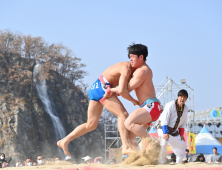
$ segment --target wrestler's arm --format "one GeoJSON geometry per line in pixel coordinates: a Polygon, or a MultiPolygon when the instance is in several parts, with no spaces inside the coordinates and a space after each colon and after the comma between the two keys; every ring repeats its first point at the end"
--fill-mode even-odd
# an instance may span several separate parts
{"type": "MultiPolygon", "coordinates": [[[[138,101],[133,98],[129,93],[128,88],[127,90],[128,80],[130,76],[131,72],[131,71],[129,67],[130,66],[125,65],[127,66],[123,66],[121,69],[121,73],[119,81],[119,85],[118,88],[114,88],[114,90],[113,88],[114,92],[119,94],[124,98],[130,101],[134,104],[138,104],[138,101]]],[[[112,92],[112,89],[111,90],[112,92]]]]}
{"type": "Polygon", "coordinates": [[[144,71],[142,70],[136,70],[133,75],[133,77],[128,84],[128,88],[129,92],[130,92],[138,87],[144,82],[145,76],[146,76],[144,71]]]}

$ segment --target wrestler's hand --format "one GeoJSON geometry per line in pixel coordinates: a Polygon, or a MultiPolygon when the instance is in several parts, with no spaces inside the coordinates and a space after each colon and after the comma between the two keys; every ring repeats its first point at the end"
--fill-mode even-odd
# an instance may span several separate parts
{"type": "Polygon", "coordinates": [[[184,136],[181,136],[181,140],[185,141],[184,136]]]}
{"type": "Polygon", "coordinates": [[[113,92],[111,90],[109,93],[107,89],[103,97],[106,98],[108,98],[112,96],[113,92]]]}
{"type": "Polygon", "coordinates": [[[134,106],[137,105],[139,106],[139,101],[138,101],[134,99],[131,101],[134,105],[134,106]]]}
{"type": "Polygon", "coordinates": [[[163,134],[163,138],[167,141],[169,140],[169,134],[163,134]]]}

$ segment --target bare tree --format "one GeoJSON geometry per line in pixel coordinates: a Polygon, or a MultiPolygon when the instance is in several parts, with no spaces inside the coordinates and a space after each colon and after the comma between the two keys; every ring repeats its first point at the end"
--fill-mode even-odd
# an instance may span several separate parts
{"type": "MultiPolygon", "coordinates": [[[[52,79],[53,77],[50,71],[53,70],[59,73],[70,80],[74,85],[78,81],[82,80],[87,73],[82,69],[86,65],[81,63],[81,59],[76,57],[72,51],[66,47],[61,44],[54,44],[48,45],[42,37],[33,37],[30,35],[23,35],[19,33],[14,33],[10,31],[6,30],[7,31],[0,31],[0,57],[4,58],[6,62],[8,62],[7,57],[16,57],[17,65],[20,65],[20,60],[22,56],[22,58],[33,59],[38,60],[42,62],[41,68],[42,74],[42,78],[47,79],[52,79]]],[[[14,63],[10,63],[12,68],[15,63],[13,60],[14,63]]],[[[6,69],[9,71],[9,68],[6,69]]]]}

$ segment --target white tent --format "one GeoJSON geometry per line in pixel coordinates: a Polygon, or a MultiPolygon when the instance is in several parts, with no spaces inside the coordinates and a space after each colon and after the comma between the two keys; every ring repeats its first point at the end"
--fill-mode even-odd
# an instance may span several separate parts
{"type": "Polygon", "coordinates": [[[197,136],[196,137],[195,139],[196,151],[197,154],[201,153],[206,154],[213,154],[213,147],[216,147],[217,148],[217,152],[221,154],[222,154],[222,145],[217,139],[213,137],[206,127],[204,126],[197,136]]]}

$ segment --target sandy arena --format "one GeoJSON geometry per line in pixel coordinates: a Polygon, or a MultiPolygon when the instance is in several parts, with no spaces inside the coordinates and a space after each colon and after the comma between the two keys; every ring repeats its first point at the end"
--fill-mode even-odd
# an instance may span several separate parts
{"type": "Polygon", "coordinates": [[[41,169],[48,170],[56,170],[60,169],[69,170],[110,170],[118,169],[125,170],[131,169],[144,170],[154,169],[159,170],[169,170],[173,169],[178,170],[222,170],[222,163],[220,164],[211,164],[198,162],[194,162],[183,164],[172,164],[158,165],[158,159],[160,148],[159,142],[156,140],[151,139],[153,138],[147,138],[142,141],[142,146],[147,146],[145,150],[139,153],[132,153],[123,163],[119,164],[112,165],[100,164],[79,164],[75,165],[70,162],[64,161],[62,161],[56,164],[55,162],[49,162],[48,165],[40,166],[36,166],[14,167],[10,167],[6,169],[15,170],[30,170],[34,169],[43,170],[41,169]],[[147,143],[149,144],[148,146],[147,143]]]}
{"type": "Polygon", "coordinates": [[[209,169],[214,170],[222,170],[222,164],[211,164],[195,162],[184,164],[178,164],[158,165],[151,165],[139,166],[135,166],[119,164],[114,165],[96,164],[88,164],[90,165],[83,164],[73,165],[72,163],[66,162],[61,162],[58,164],[51,164],[43,166],[35,166],[15,167],[10,167],[6,169],[13,170],[35,170],[54,170],[63,169],[76,170],[77,167],[80,170],[88,170],[86,169],[94,170],[99,169],[97,170],[104,169],[102,170],[108,169],[106,170],[115,169],[120,169],[125,170],[129,169],[146,170],[152,169],[161,170],[168,170],[172,169],[183,170],[198,170],[205,170],[209,169]],[[92,168],[87,168],[90,167],[92,168]]]}

